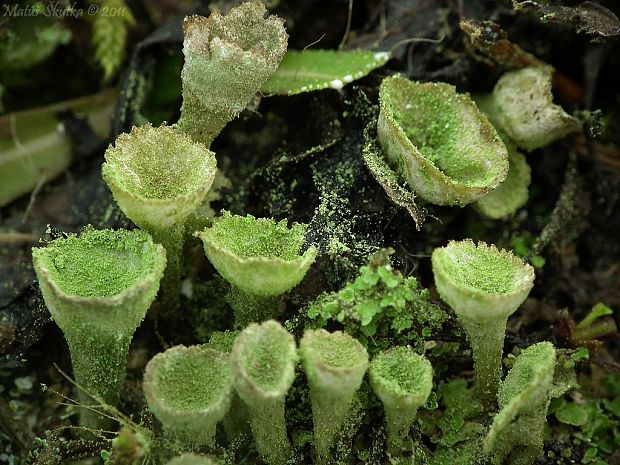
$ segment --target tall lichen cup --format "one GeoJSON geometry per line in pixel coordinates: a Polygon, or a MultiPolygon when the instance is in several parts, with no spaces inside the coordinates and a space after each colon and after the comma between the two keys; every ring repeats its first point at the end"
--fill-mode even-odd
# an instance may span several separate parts
{"type": "Polygon", "coordinates": [[[132,221],[152,235],[155,242],[160,243],[166,248],[168,263],[162,285],[163,294],[162,299],[166,311],[173,313],[178,306],[185,226],[186,218],[200,206],[212,184],[216,170],[215,155],[202,144],[193,142],[191,138],[167,126],[154,127],[147,124],[140,127],[134,127],[129,134],[121,134],[116,140],[115,145],[108,148],[105,153],[105,162],[102,167],[102,174],[119,206],[132,221]]]}
{"type": "Polygon", "coordinates": [[[280,307],[280,296],[294,287],[301,281],[314,261],[317,253],[316,247],[311,246],[302,254],[300,250],[305,241],[306,226],[302,224],[295,224],[288,228],[285,221],[277,222],[271,219],[256,218],[251,215],[244,216],[234,215],[224,211],[221,217],[215,219],[212,226],[197,234],[203,241],[205,253],[215,268],[232,286],[229,301],[235,312],[236,326],[243,327],[251,322],[256,322],[276,317],[280,307]]]}
{"type": "Polygon", "coordinates": [[[178,452],[197,451],[203,446],[214,447],[216,425],[226,414],[230,407],[233,387],[231,365],[229,355],[204,346],[176,346],[154,356],[147,365],[144,376],[143,387],[149,408],[162,424],[165,436],[170,447],[178,452]]]}
{"type": "Polygon", "coordinates": [[[278,322],[271,320],[260,324],[251,324],[239,334],[234,344],[232,352],[232,363],[235,389],[248,408],[252,433],[259,455],[269,465],[285,465],[292,455],[292,449],[287,436],[284,405],[285,396],[292,384],[295,376],[295,369],[298,359],[294,338],[278,322]]]}
{"type": "Polygon", "coordinates": [[[495,464],[502,464],[507,457],[510,465],[531,465],[543,453],[544,431],[547,412],[551,396],[556,360],[555,348],[548,342],[542,342],[526,348],[518,357],[499,390],[498,397],[500,412],[496,415],[484,441],[484,452],[492,457],[495,464]]]}
{"type": "Polygon", "coordinates": [[[533,285],[535,275],[532,267],[508,251],[500,250],[483,242],[476,244],[471,239],[458,242],[452,240],[447,246],[435,249],[432,255],[432,265],[436,285],[440,295],[454,310],[465,331],[472,348],[476,378],[476,393],[487,408],[493,408],[496,402],[496,396],[501,377],[501,363],[507,320],[510,315],[515,312],[528,295],[533,285]]]}
{"type": "Polygon", "coordinates": [[[477,199],[498,186],[506,177],[508,169],[508,154],[505,146],[494,128],[485,116],[481,113],[468,95],[457,93],[454,87],[444,83],[417,83],[400,76],[393,76],[383,80],[380,87],[380,112],[377,124],[377,139],[389,164],[393,167],[397,174],[403,177],[414,192],[426,201],[440,205],[465,205],[477,199]]]}
{"type": "Polygon", "coordinates": [[[368,365],[368,354],[365,348],[354,338],[340,331],[332,333],[322,329],[306,331],[300,342],[300,354],[303,366],[309,383],[313,417],[315,446],[319,465],[329,463],[329,450],[341,429],[350,411],[353,398],[360,386],[368,365]]]}
{"type": "Polygon", "coordinates": [[[266,18],[266,9],[261,3],[247,2],[233,8],[225,17],[215,11],[207,18],[200,16],[185,17],[183,52],[186,60],[182,71],[183,100],[178,127],[197,141],[209,146],[225,125],[241,112],[266,80],[277,68],[286,51],[288,38],[283,25],[283,20],[273,15],[266,18]]]}
{"type": "Polygon", "coordinates": [[[401,456],[403,451],[403,441],[408,435],[419,408],[424,405],[430,394],[432,387],[433,370],[429,361],[424,357],[415,353],[410,347],[399,346],[380,353],[371,362],[369,372],[371,386],[383,404],[387,429],[387,446],[388,454],[393,458],[401,456]]]}
{"type": "MultiPolygon", "coordinates": [[[[124,378],[126,359],[133,333],[141,322],[157,293],[166,262],[164,249],[161,245],[155,244],[147,233],[139,230],[131,231],[96,230],[88,226],[79,236],[72,235],[49,242],[46,247],[33,248],[33,262],[43,296],[53,319],[63,331],[69,346],[75,379],[80,388],[79,397],[82,404],[91,405],[98,402],[91,395],[112,406],[118,402],[124,378]]],[[[89,427],[101,427],[107,424],[102,417],[90,410],[83,410],[81,416],[81,425],[89,427]]]]}

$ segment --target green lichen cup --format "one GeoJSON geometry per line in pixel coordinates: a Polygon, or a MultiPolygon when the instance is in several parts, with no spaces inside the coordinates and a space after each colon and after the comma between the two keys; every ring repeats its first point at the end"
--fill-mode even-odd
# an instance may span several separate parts
{"type": "Polygon", "coordinates": [[[508,154],[505,146],[492,125],[478,109],[468,95],[457,93],[454,87],[444,83],[417,83],[400,76],[393,76],[383,80],[380,87],[380,112],[377,124],[377,139],[388,162],[418,196],[431,203],[442,205],[464,205],[474,201],[495,188],[506,178],[508,167],[508,154]]]}
{"type": "Polygon", "coordinates": [[[526,348],[518,357],[499,390],[498,397],[500,412],[496,415],[483,443],[484,453],[491,456],[495,464],[501,464],[508,457],[507,463],[518,465],[531,465],[542,455],[545,435],[544,430],[547,412],[551,396],[556,360],[555,347],[549,342],[542,342],[526,348]]]}
{"type": "Polygon", "coordinates": [[[432,264],[435,282],[441,298],[453,308],[466,333],[472,348],[476,377],[476,392],[487,408],[492,408],[496,402],[496,396],[501,376],[501,363],[507,320],[510,315],[515,312],[526,298],[533,286],[535,275],[532,267],[511,253],[481,242],[477,244],[470,240],[451,241],[447,246],[435,249],[432,255],[432,264]]]}
{"type": "Polygon", "coordinates": [[[284,406],[285,396],[294,381],[295,369],[298,359],[294,337],[276,321],[270,320],[260,324],[251,324],[240,333],[234,343],[231,358],[232,362],[235,388],[240,398],[247,405],[252,433],[259,455],[269,465],[285,465],[292,455],[292,449],[287,436],[284,406]]]}
{"type": "Polygon", "coordinates": [[[492,117],[499,127],[519,146],[529,151],[542,147],[581,129],[581,125],[577,119],[567,114],[560,106],[553,103],[552,86],[551,80],[553,71],[550,67],[529,67],[520,70],[508,72],[501,77],[494,88],[492,95],[493,100],[492,117]]]}
{"type": "Polygon", "coordinates": [[[233,287],[232,295],[228,298],[236,312],[236,324],[241,327],[249,323],[263,320],[277,316],[280,295],[290,290],[300,282],[316,258],[317,250],[313,245],[303,253],[299,252],[305,241],[306,226],[302,224],[293,224],[289,229],[285,221],[277,222],[271,219],[256,218],[251,215],[244,216],[234,215],[224,211],[221,217],[215,219],[212,226],[197,234],[203,241],[205,254],[216,269],[233,287]]]}
{"type": "Polygon", "coordinates": [[[415,353],[410,347],[399,346],[380,353],[371,361],[369,372],[371,386],[383,404],[386,418],[388,454],[392,457],[399,457],[403,451],[403,443],[409,432],[419,408],[424,405],[432,389],[433,370],[429,361],[424,357],[415,353]]]}
{"type": "Polygon", "coordinates": [[[216,424],[224,418],[230,407],[233,387],[231,364],[229,355],[204,346],[176,346],[154,356],[147,365],[144,375],[143,388],[149,408],[162,424],[166,438],[171,448],[179,452],[198,450],[203,446],[214,447],[216,424]]]}
{"type": "Polygon", "coordinates": [[[121,210],[136,224],[150,233],[155,241],[167,248],[168,264],[162,285],[164,306],[172,313],[178,306],[184,235],[186,219],[201,205],[211,186],[216,172],[216,156],[203,145],[195,142],[189,137],[165,125],[157,127],[147,124],[140,127],[134,127],[129,134],[121,134],[105,153],[105,162],[102,167],[102,174],[121,210]]]}
{"type": "Polygon", "coordinates": [[[315,445],[319,464],[329,463],[330,456],[329,451],[343,425],[350,410],[354,395],[359,389],[368,365],[368,353],[358,340],[340,331],[331,333],[322,329],[317,330],[306,330],[300,342],[300,357],[309,383],[313,417],[315,445]]]}
{"type": "MultiPolygon", "coordinates": [[[[140,324],[157,293],[166,262],[163,246],[154,243],[149,234],[140,230],[130,231],[97,230],[87,226],[79,236],[73,234],[49,242],[46,247],[33,248],[33,263],[43,296],[53,319],[62,330],[69,346],[75,379],[80,388],[79,398],[82,404],[89,405],[102,401],[113,406],[118,402],[124,378],[126,359],[133,333],[140,324]]],[[[103,427],[108,423],[95,412],[84,410],[81,416],[81,425],[89,427],[103,427]]]]}
{"type": "Polygon", "coordinates": [[[270,75],[276,70],[286,51],[288,38],[281,19],[273,15],[266,17],[267,12],[264,4],[247,2],[233,8],[225,17],[216,11],[207,18],[200,16],[186,16],[183,26],[184,37],[183,50],[185,61],[182,72],[183,98],[179,128],[194,139],[208,146],[230,120],[235,118],[246,106],[270,75]]]}

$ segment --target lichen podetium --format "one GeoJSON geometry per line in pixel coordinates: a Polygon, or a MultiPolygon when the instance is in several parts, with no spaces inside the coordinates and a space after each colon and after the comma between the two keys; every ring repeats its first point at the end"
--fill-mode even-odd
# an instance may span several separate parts
{"type": "MultiPolygon", "coordinates": [[[[159,283],[164,271],[166,261],[163,246],[154,243],[146,232],[137,230],[131,231],[96,230],[88,226],[79,236],[72,235],[49,242],[46,247],[33,248],[33,262],[43,296],[54,320],[62,330],[69,345],[74,375],[80,389],[79,398],[83,405],[104,402],[113,406],[118,402],[124,377],[126,358],[133,333],[144,317],[159,288],[159,283]]],[[[81,415],[81,425],[91,427],[102,427],[107,423],[97,413],[85,409],[81,415]]]]}

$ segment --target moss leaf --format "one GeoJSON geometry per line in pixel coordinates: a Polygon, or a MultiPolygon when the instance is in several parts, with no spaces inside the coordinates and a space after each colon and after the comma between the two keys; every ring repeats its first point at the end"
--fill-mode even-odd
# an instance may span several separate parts
{"type": "Polygon", "coordinates": [[[261,88],[262,92],[270,94],[291,95],[329,88],[340,89],[349,83],[365,76],[375,69],[384,65],[389,60],[389,54],[385,52],[378,53],[359,50],[353,51],[313,50],[297,51],[293,50],[287,52],[277,70],[265,83],[261,88]]]}

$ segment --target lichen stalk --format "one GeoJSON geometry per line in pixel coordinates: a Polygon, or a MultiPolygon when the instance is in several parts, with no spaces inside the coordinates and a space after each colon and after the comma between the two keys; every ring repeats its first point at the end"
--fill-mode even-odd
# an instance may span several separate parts
{"type": "Polygon", "coordinates": [[[493,410],[497,404],[497,394],[501,378],[501,369],[507,319],[497,321],[493,320],[477,321],[461,318],[460,320],[471,346],[475,372],[475,393],[486,409],[493,410]]]}
{"type": "Polygon", "coordinates": [[[284,397],[267,402],[247,405],[250,423],[251,428],[257,450],[264,461],[270,465],[286,465],[288,461],[292,456],[292,449],[286,433],[285,410],[284,397]],[[266,428],[265,425],[271,425],[266,428]]]}
{"type": "Polygon", "coordinates": [[[404,441],[408,437],[409,431],[416,417],[417,409],[412,410],[401,408],[398,406],[392,406],[384,405],[386,418],[387,436],[387,451],[390,457],[398,457],[402,455],[404,441]]]}
{"type": "Polygon", "coordinates": [[[260,322],[278,317],[282,301],[282,296],[278,295],[274,296],[262,296],[245,292],[236,286],[232,285],[226,299],[233,309],[235,317],[235,327],[242,328],[253,322],[260,322]]]}
{"type": "Polygon", "coordinates": [[[160,286],[160,299],[162,311],[160,315],[163,319],[173,318],[180,306],[180,300],[181,280],[183,273],[183,255],[185,224],[180,223],[168,228],[163,229],[152,227],[146,228],[153,238],[154,242],[162,245],[166,251],[167,265],[160,286]]]}
{"type": "Polygon", "coordinates": [[[331,458],[329,450],[342,428],[344,422],[351,409],[354,393],[339,395],[336,393],[328,393],[323,390],[319,392],[311,386],[310,389],[310,395],[312,399],[312,413],[314,426],[315,440],[315,445],[317,453],[317,463],[320,465],[325,465],[329,463],[331,458]]]}
{"type": "MultiPolygon", "coordinates": [[[[113,406],[118,403],[124,379],[126,361],[133,332],[127,333],[103,332],[88,325],[74,328],[70,331],[65,331],[65,335],[70,351],[74,377],[79,388],[78,395],[80,403],[86,407],[97,407],[101,401],[113,406]]],[[[106,428],[111,422],[91,409],[84,408],[80,417],[80,425],[89,428],[106,428]]]]}

